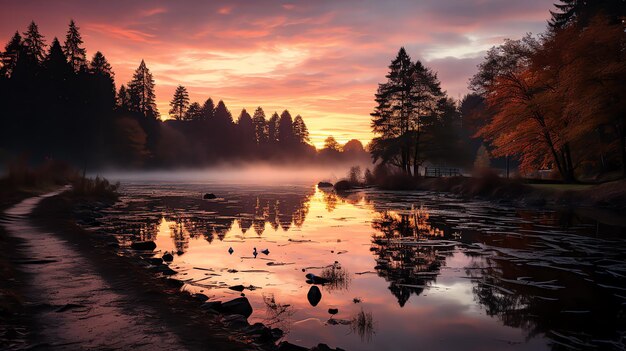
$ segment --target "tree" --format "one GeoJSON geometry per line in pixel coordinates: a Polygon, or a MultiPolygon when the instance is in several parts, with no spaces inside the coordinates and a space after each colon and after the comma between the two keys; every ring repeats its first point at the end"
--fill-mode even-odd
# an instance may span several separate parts
{"type": "Polygon", "coordinates": [[[0,57],[2,66],[0,68],[0,77],[10,77],[17,63],[18,57],[23,48],[22,43],[22,38],[17,30],[10,41],[6,44],[4,52],[1,53],[0,57]]]}
{"type": "Polygon", "coordinates": [[[389,72],[386,76],[387,82],[380,84],[376,96],[377,106],[372,114],[372,131],[379,136],[373,139],[371,146],[371,151],[374,161],[380,160],[385,164],[389,163],[399,167],[405,174],[418,176],[418,167],[423,162],[421,158],[420,141],[425,116],[432,114],[437,107],[437,103],[443,95],[436,74],[429,70],[418,61],[413,63],[403,47],[389,66],[389,72]]]}
{"type": "Polygon", "coordinates": [[[280,119],[278,123],[278,138],[280,143],[285,144],[293,144],[295,140],[293,125],[293,121],[291,116],[288,110],[284,110],[281,114],[280,119]]]}
{"type": "Polygon", "coordinates": [[[45,58],[45,41],[43,35],[40,34],[37,26],[34,21],[29,24],[27,31],[24,34],[24,39],[23,44],[26,50],[26,54],[36,63],[41,63],[45,58]]]}
{"type": "Polygon", "coordinates": [[[541,93],[550,88],[540,78],[539,72],[531,68],[532,59],[540,49],[540,43],[529,35],[520,40],[508,40],[502,45],[489,50],[484,62],[479,65],[479,72],[471,79],[470,88],[485,97],[489,108],[493,114],[492,120],[477,133],[494,147],[492,154],[497,156],[520,155],[520,170],[529,170],[556,167],[564,181],[569,182],[574,180],[573,166],[568,143],[561,135],[567,123],[559,114],[547,109],[541,93]]]}
{"type": "Polygon", "coordinates": [[[359,140],[355,139],[351,139],[342,147],[344,153],[355,155],[364,154],[365,150],[362,143],[359,140]]]}
{"type": "Polygon", "coordinates": [[[269,120],[267,124],[268,136],[268,142],[270,143],[274,143],[278,142],[279,134],[279,127],[278,129],[280,117],[279,116],[275,111],[274,113],[269,120]]]}
{"type": "Polygon", "coordinates": [[[256,145],[256,141],[255,130],[252,117],[249,114],[245,109],[242,109],[237,121],[237,125],[239,134],[240,142],[248,152],[251,146],[256,145]]]}
{"type": "Polygon", "coordinates": [[[128,111],[130,108],[130,96],[128,91],[125,86],[126,85],[121,85],[117,95],[117,106],[122,110],[128,111]]]}
{"type": "Polygon", "coordinates": [[[69,75],[71,66],[67,62],[60,43],[56,37],[52,41],[49,52],[43,62],[43,65],[46,71],[45,71],[52,81],[60,82],[66,80],[69,75]]]}
{"type": "Polygon", "coordinates": [[[339,152],[341,152],[341,147],[340,145],[333,136],[330,136],[326,138],[324,142],[324,149],[339,152]]]}
{"type": "Polygon", "coordinates": [[[209,97],[204,103],[202,106],[202,119],[206,121],[213,119],[214,116],[214,112],[215,108],[213,100],[209,97]]]}
{"type": "Polygon", "coordinates": [[[265,114],[262,108],[259,106],[255,111],[252,119],[254,128],[256,144],[260,145],[267,143],[267,125],[265,114]]]}
{"type": "Polygon", "coordinates": [[[298,143],[305,144],[309,142],[310,140],[309,132],[307,127],[303,119],[300,115],[297,115],[294,120],[293,125],[293,132],[295,139],[298,143]]]}
{"type": "Polygon", "coordinates": [[[204,118],[202,108],[200,104],[196,102],[192,102],[189,106],[186,112],[185,113],[184,120],[191,121],[199,121],[203,119],[204,118]]]}
{"type": "Polygon", "coordinates": [[[159,116],[156,105],[154,89],[155,85],[153,77],[143,59],[134,73],[131,82],[128,83],[128,88],[130,99],[130,110],[136,112],[140,113],[145,117],[153,119],[157,119],[159,116]]]}
{"type": "Polygon", "coordinates": [[[557,11],[550,11],[552,17],[549,22],[550,29],[561,29],[573,24],[583,27],[587,26],[591,19],[595,16],[601,14],[609,19],[609,24],[618,24],[622,23],[622,19],[626,16],[626,1],[622,0],[559,0],[560,4],[555,4],[557,11]]]}
{"type": "Polygon", "coordinates": [[[185,118],[185,114],[189,105],[189,98],[188,93],[185,87],[181,85],[178,85],[175,91],[172,99],[170,102],[171,110],[170,108],[169,114],[178,120],[182,120],[185,118]]]}
{"type": "Polygon", "coordinates": [[[69,24],[69,28],[67,33],[65,42],[63,48],[63,52],[65,53],[67,60],[70,64],[75,72],[78,72],[86,68],[86,50],[80,46],[84,43],[83,42],[82,38],[74,21],[72,19],[69,24]]]}
{"type": "Polygon", "coordinates": [[[103,54],[98,50],[94,55],[89,65],[89,72],[95,76],[103,90],[104,94],[104,89],[108,90],[107,95],[111,93],[114,98],[116,93],[114,78],[115,75],[113,71],[111,66],[103,54]]]}
{"type": "Polygon", "coordinates": [[[231,112],[227,108],[224,102],[220,100],[217,105],[214,112],[214,121],[218,130],[225,130],[229,128],[233,125],[233,120],[231,112]]]}

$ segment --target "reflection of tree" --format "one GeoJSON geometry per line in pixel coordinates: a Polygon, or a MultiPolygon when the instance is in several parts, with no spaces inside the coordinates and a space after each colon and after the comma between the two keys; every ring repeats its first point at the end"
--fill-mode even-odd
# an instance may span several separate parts
{"type": "Polygon", "coordinates": [[[350,274],[347,270],[337,263],[336,263],[323,269],[320,275],[329,281],[329,282],[322,285],[328,292],[340,290],[348,290],[349,286],[351,282],[351,278],[350,274]]]}
{"type": "Polygon", "coordinates": [[[421,245],[420,240],[426,238],[439,238],[444,236],[444,231],[429,224],[429,214],[426,208],[418,208],[405,213],[389,212],[383,212],[378,219],[373,221],[372,227],[380,233],[373,236],[373,244],[371,250],[378,256],[376,269],[379,275],[392,284],[388,288],[398,300],[400,307],[404,306],[412,294],[420,295],[428,284],[435,280],[445,256],[440,251],[437,245],[421,245]]]}
{"type": "Polygon", "coordinates": [[[338,202],[337,196],[334,191],[332,192],[324,192],[324,201],[326,206],[326,210],[329,212],[333,212],[337,205],[337,200],[338,202]]]}
{"type": "Polygon", "coordinates": [[[263,323],[268,326],[273,327],[277,327],[280,329],[286,334],[288,333],[290,328],[291,322],[290,318],[295,312],[290,304],[280,304],[275,301],[274,294],[263,294],[263,300],[266,307],[266,317],[263,323]]]}
{"type": "Polygon", "coordinates": [[[371,312],[365,312],[362,308],[350,321],[350,328],[352,332],[358,334],[362,341],[370,342],[373,336],[374,332],[374,326],[373,317],[371,312]]]}

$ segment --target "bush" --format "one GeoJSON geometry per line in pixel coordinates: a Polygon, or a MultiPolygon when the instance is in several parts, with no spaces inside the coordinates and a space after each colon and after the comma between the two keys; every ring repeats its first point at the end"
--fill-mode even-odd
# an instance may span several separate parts
{"type": "Polygon", "coordinates": [[[119,182],[112,184],[106,179],[98,176],[94,179],[81,177],[72,181],[72,189],[71,193],[76,196],[109,200],[116,200],[119,196],[117,191],[120,185],[119,182]]]}

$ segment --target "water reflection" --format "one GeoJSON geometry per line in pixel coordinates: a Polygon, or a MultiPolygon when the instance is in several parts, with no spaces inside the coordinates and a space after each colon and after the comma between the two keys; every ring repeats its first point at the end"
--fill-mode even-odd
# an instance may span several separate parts
{"type": "Polygon", "coordinates": [[[624,316],[626,260],[622,229],[592,221],[581,215],[567,218],[572,212],[518,210],[479,201],[465,201],[430,193],[392,193],[368,191],[342,196],[308,187],[294,189],[237,189],[225,190],[220,201],[204,201],[194,195],[171,193],[154,196],[143,201],[127,201],[109,216],[111,228],[130,240],[157,240],[157,250],[179,252],[174,261],[188,282],[186,288],[224,301],[236,297],[227,287],[239,284],[261,288],[246,293],[256,311],[250,319],[281,328],[287,333],[286,339],[315,345],[320,342],[351,349],[382,349],[391,341],[399,343],[398,349],[411,349],[418,341],[427,349],[448,349],[464,345],[463,340],[479,335],[485,349],[502,349],[497,337],[520,349],[618,349],[623,343],[626,324],[624,316]],[[304,275],[311,273],[328,281],[316,286],[306,284],[304,275]],[[416,325],[418,319],[423,323],[419,332],[394,325],[416,325]],[[253,257],[254,247],[259,249],[258,257],[253,257]],[[269,256],[259,253],[269,247],[269,256]],[[234,248],[234,255],[228,255],[229,246],[234,248]],[[441,339],[450,340],[450,344],[442,344],[441,339]]]}

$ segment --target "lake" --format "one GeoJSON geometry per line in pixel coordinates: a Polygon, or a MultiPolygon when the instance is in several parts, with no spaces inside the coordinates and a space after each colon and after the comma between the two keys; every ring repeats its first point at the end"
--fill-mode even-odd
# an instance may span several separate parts
{"type": "Polygon", "coordinates": [[[431,192],[393,192],[365,189],[340,196],[312,185],[229,185],[206,182],[154,182],[134,180],[122,183],[122,200],[106,212],[102,226],[126,243],[137,240],[155,240],[159,257],[166,251],[175,253],[171,267],[178,272],[174,277],[186,282],[182,289],[207,295],[210,300],[226,301],[240,296],[242,292],[228,289],[241,284],[254,309],[249,323],[260,322],[283,329],[287,341],[308,347],[322,343],[350,350],[452,350],[507,350],[624,349],[626,318],[626,230],[621,216],[597,216],[584,210],[526,209],[480,200],[462,200],[451,195],[431,192]],[[305,277],[308,273],[331,280],[325,284],[316,284],[305,277]],[[205,191],[217,194],[216,200],[201,200],[205,191]]]}

